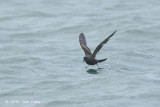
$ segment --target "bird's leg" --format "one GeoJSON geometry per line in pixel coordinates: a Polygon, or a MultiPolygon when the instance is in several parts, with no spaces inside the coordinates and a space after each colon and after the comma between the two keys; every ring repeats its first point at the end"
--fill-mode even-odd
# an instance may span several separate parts
{"type": "Polygon", "coordinates": [[[104,69],[102,68],[101,68],[97,65],[99,64],[96,64],[99,70],[100,69],[104,69]]]}
{"type": "Polygon", "coordinates": [[[98,68],[99,69],[100,69],[98,65],[99,64],[96,64],[98,68]]]}
{"type": "Polygon", "coordinates": [[[87,68],[89,65],[86,67],[87,68]]]}

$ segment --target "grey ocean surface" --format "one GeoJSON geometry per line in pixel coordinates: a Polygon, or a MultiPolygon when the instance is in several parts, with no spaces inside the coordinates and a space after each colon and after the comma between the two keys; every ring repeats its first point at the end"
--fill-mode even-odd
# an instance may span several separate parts
{"type": "MultiPolygon", "coordinates": [[[[160,107],[160,0],[98,0],[97,1],[89,0],[82,1],[81,0],[1,0],[0,3],[0,107],[160,107]],[[105,62],[98,64],[102,69],[98,70],[99,74],[92,74],[88,73],[86,67],[88,65],[83,62],[84,53],[79,44],[79,34],[83,32],[86,37],[88,45],[92,52],[99,43],[111,34],[111,33],[117,30],[116,34],[112,37],[108,43],[104,45],[98,54],[96,58],[108,58],[105,62]]],[[[89,69],[97,69],[97,66],[89,66],[89,69]]]]}

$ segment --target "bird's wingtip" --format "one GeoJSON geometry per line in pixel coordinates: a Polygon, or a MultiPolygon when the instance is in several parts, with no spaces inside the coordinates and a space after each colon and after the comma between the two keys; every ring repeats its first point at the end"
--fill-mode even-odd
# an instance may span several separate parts
{"type": "Polygon", "coordinates": [[[82,33],[80,33],[79,37],[84,37],[84,34],[82,33]]]}
{"type": "Polygon", "coordinates": [[[80,35],[85,35],[82,33],[80,33],[80,35]]]}

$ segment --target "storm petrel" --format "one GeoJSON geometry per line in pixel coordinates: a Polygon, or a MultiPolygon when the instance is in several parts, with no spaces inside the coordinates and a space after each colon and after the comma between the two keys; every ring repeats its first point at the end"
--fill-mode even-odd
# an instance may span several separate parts
{"type": "Polygon", "coordinates": [[[103,46],[103,45],[107,43],[110,38],[114,35],[116,31],[114,32],[103,41],[97,46],[93,53],[93,55],[90,50],[87,46],[87,45],[84,34],[82,32],[79,36],[79,41],[81,46],[85,53],[85,57],[84,55],[83,60],[84,58],[83,63],[85,61],[88,65],[86,68],[90,65],[95,65],[95,63],[98,67],[99,70],[99,67],[97,63],[99,63],[105,61],[107,58],[99,60],[95,59],[97,52],[99,52],[99,51],[103,46]]]}

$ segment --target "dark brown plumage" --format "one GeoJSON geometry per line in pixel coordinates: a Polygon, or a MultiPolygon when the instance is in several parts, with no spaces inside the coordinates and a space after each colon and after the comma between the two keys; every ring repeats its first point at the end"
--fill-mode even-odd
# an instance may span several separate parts
{"type": "MultiPolygon", "coordinates": [[[[95,63],[98,67],[99,68],[99,66],[97,64],[97,63],[105,61],[107,58],[99,60],[95,59],[97,52],[99,52],[99,51],[103,46],[103,45],[107,43],[110,38],[114,35],[116,31],[114,32],[103,41],[97,46],[93,53],[93,55],[90,50],[87,46],[86,40],[84,35],[82,32],[79,36],[79,41],[81,46],[85,53],[84,61],[89,65],[95,65],[95,63]]],[[[86,69],[88,67],[87,65],[86,69]]]]}

